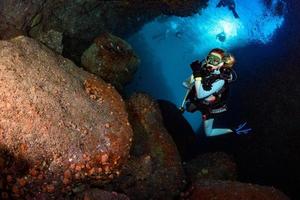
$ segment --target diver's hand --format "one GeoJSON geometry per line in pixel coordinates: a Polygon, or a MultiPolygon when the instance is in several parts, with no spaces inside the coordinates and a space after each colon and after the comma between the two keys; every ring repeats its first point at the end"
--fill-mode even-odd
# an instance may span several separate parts
{"type": "Polygon", "coordinates": [[[235,133],[239,135],[246,134],[250,133],[252,130],[251,128],[246,128],[246,126],[247,122],[246,122],[242,124],[241,124],[235,129],[234,130],[235,133]]]}
{"type": "Polygon", "coordinates": [[[210,75],[212,71],[211,67],[209,67],[205,65],[204,66],[200,68],[198,72],[201,77],[206,77],[210,75]]]}
{"type": "Polygon", "coordinates": [[[199,77],[205,77],[209,75],[210,75],[211,71],[211,68],[207,66],[206,65],[202,66],[202,62],[201,62],[198,60],[197,60],[190,64],[190,65],[192,69],[194,78],[199,77]]]}
{"type": "Polygon", "coordinates": [[[184,113],[185,112],[185,108],[181,106],[179,108],[180,113],[184,113]]]}
{"type": "Polygon", "coordinates": [[[199,71],[200,70],[202,65],[200,61],[198,60],[195,61],[190,64],[190,68],[191,66],[193,73],[195,71],[199,71]]]}
{"type": "Polygon", "coordinates": [[[203,84],[203,89],[206,91],[210,91],[212,88],[212,84],[207,81],[203,82],[202,86],[203,84]]]}
{"type": "Polygon", "coordinates": [[[206,91],[210,91],[212,89],[212,85],[219,77],[219,75],[210,75],[210,76],[203,79],[202,80],[203,89],[206,91]]]}

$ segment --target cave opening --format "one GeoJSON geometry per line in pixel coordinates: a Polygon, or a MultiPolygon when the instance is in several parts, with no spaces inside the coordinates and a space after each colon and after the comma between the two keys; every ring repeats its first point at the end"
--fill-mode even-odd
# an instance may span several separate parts
{"type": "MultiPolygon", "coordinates": [[[[238,73],[239,79],[243,79],[249,69],[246,69],[245,64],[251,60],[248,55],[242,55],[238,54],[241,48],[249,48],[250,54],[254,55],[253,46],[265,48],[269,48],[276,32],[284,23],[284,17],[285,9],[284,5],[279,13],[278,8],[278,4],[286,5],[284,1],[274,0],[267,5],[260,0],[248,2],[240,0],[236,0],[236,11],[241,16],[237,19],[227,7],[217,7],[219,0],[211,0],[206,8],[193,16],[187,17],[162,16],[147,24],[138,32],[128,39],[140,57],[142,62],[133,81],[127,87],[127,93],[131,93],[135,91],[143,91],[151,94],[154,98],[167,100],[179,106],[186,92],[181,83],[190,76],[191,72],[189,65],[195,60],[202,60],[212,48],[222,48],[229,52],[235,53],[237,62],[235,69],[238,73]]],[[[201,117],[199,114],[194,114],[184,113],[185,116],[196,132],[198,131],[201,117]]],[[[269,53],[264,53],[255,55],[255,60],[264,60],[268,57],[276,56],[276,52],[272,51],[269,53]]]]}

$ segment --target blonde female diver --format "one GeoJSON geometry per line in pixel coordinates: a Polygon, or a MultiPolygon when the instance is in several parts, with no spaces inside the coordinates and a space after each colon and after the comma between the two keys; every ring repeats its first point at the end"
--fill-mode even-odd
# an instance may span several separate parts
{"type": "Polygon", "coordinates": [[[185,97],[180,109],[183,111],[186,110],[190,112],[200,111],[202,114],[204,131],[207,136],[216,136],[231,133],[241,134],[245,134],[249,133],[253,129],[249,128],[246,128],[246,123],[240,124],[237,129],[223,128],[214,128],[213,125],[215,116],[226,111],[227,111],[226,101],[228,92],[228,84],[233,81],[233,72],[232,68],[235,62],[234,58],[231,54],[227,54],[221,49],[212,49],[204,61],[200,62],[198,60],[193,62],[191,66],[193,73],[183,84],[188,90],[185,97]]]}

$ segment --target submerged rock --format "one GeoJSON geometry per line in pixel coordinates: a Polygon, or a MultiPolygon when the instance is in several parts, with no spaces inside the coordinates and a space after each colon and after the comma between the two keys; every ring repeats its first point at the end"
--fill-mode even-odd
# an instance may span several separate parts
{"type": "Polygon", "coordinates": [[[120,38],[119,38],[108,33],[105,33],[95,39],[95,41],[83,54],[81,60],[82,64],[86,70],[100,77],[104,80],[110,83],[119,89],[122,89],[123,85],[127,83],[132,79],[135,72],[139,63],[139,59],[138,58],[129,44],[120,38]]]}
{"type": "Polygon", "coordinates": [[[90,41],[102,32],[107,31],[117,35],[123,36],[131,34],[135,32],[146,23],[163,14],[171,15],[188,16],[196,13],[207,4],[208,0],[187,0],[183,1],[179,0],[157,0],[153,1],[135,0],[113,1],[84,0],[74,1],[66,0],[68,1],[61,1],[57,0],[53,2],[47,2],[52,5],[48,7],[52,11],[48,12],[48,18],[42,20],[46,27],[50,27],[63,32],[72,38],[79,38],[86,41],[90,41]]]}
{"type": "Polygon", "coordinates": [[[197,149],[199,149],[199,146],[197,146],[197,137],[188,121],[185,119],[182,113],[178,108],[176,105],[171,102],[164,100],[158,100],[159,108],[160,108],[163,119],[164,125],[168,131],[168,132],[172,137],[177,147],[183,161],[185,161],[189,160],[194,157],[194,156],[197,152],[197,149]]]}
{"type": "Polygon", "coordinates": [[[185,184],[183,171],[179,155],[175,145],[171,137],[168,133],[163,124],[162,117],[157,103],[147,95],[141,94],[135,94],[128,100],[128,109],[130,121],[134,131],[133,146],[131,152],[131,159],[125,166],[122,172],[122,175],[116,184],[118,185],[119,189],[129,196],[132,199],[171,199],[175,196],[179,195],[185,184]]]}
{"type": "Polygon", "coordinates": [[[43,6],[45,2],[46,1],[38,0],[29,1],[15,0],[1,0],[0,3],[0,39],[7,39],[23,34],[21,33],[25,33],[33,26],[32,22],[35,16],[39,13],[43,6]]]}
{"type": "Polygon", "coordinates": [[[237,176],[237,168],[236,164],[230,156],[226,154],[221,152],[216,152],[218,153],[209,153],[201,155],[194,159],[186,163],[185,167],[184,167],[188,177],[191,181],[206,179],[223,180],[236,180],[237,176]]]}
{"type": "Polygon", "coordinates": [[[75,66],[72,62],[54,53],[36,41],[25,37],[19,37],[9,41],[0,41],[0,137],[1,177],[3,188],[2,193],[9,194],[9,198],[20,198],[25,196],[29,198],[40,195],[57,197],[70,191],[81,184],[97,183],[101,184],[110,180],[119,173],[118,169],[127,159],[131,143],[132,133],[124,103],[121,97],[110,85],[75,66]]]}
{"type": "Polygon", "coordinates": [[[204,181],[199,181],[192,186],[188,192],[184,195],[183,199],[196,200],[227,200],[290,200],[287,196],[278,190],[272,187],[261,186],[257,185],[228,181],[206,180],[204,181]]]}
{"type": "Polygon", "coordinates": [[[63,46],[62,42],[63,38],[63,34],[60,32],[54,30],[50,30],[46,32],[36,29],[36,30],[30,32],[30,36],[41,42],[48,47],[54,51],[60,54],[62,54],[63,50],[63,46]]]}
{"type": "Polygon", "coordinates": [[[85,191],[81,194],[76,196],[74,199],[77,200],[129,200],[129,199],[126,195],[115,193],[117,192],[110,192],[94,188],[85,191]]]}

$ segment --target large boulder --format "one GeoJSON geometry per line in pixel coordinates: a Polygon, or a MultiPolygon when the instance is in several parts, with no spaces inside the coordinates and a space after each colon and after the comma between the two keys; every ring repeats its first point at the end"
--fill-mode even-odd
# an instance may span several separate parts
{"type": "Polygon", "coordinates": [[[199,181],[195,183],[185,195],[183,195],[183,199],[196,200],[227,200],[290,200],[287,196],[280,191],[272,187],[269,187],[257,185],[228,181],[206,180],[204,181],[199,181]]]}
{"type": "Polygon", "coordinates": [[[197,139],[196,135],[188,121],[187,121],[183,115],[183,113],[179,110],[177,106],[171,102],[166,100],[158,100],[159,107],[161,111],[162,116],[164,125],[175,142],[181,157],[182,161],[187,161],[191,159],[196,155],[199,148],[197,144],[197,139]]]}
{"type": "Polygon", "coordinates": [[[32,23],[37,15],[41,10],[43,7],[45,1],[37,0],[30,1],[12,0],[1,0],[0,3],[0,39],[6,39],[25,33],[34,25],[32,23]]]}
{"type": "Polygon", "coordinates": [[[13,197],[18,198],[23,195],[50,194],[56,196],[69,191],[79,184],[95,182],[101,184],[110,180],[119,174],[118,168],[127,160],[131,143],[132,133],[124,103],[121,97],[112,86],[77,67],[70,61],[54,53],[36,41],[25,37],[19,37],[8,41],[0,41],[0,139],[1,154],[0,158],[1,179],[4,179],[2,189],[13,197]]]}
{"type": "Polygon", "coordinates": [[[117,181],[118,189],[122,191],[132,199],[173,199],[173,197],[178,195],[185,185],[184,174],[181,164],[181,161],[175,144],[165,128],[163,124],[162,117],[157,103],[147,95],[143,94],[135,94],[128,100],[128,106],[129,118],[134,131],[133,144],[131,151],[131,158],[124,168],[120,177],[117,181]]]}
{"type": "Polygon", "coordinates": [[[81,58],[82,65],[84,66],[86,70],[100,77],[104,80],[110,83],[119,89],[122,89],[123,85],[127,83],[132,79],[135,72],[139,63],[139,59],[138,58],[129,44],[120,38],[115,36],[108,33],[105,33],[96,38],[94,43],[84,52],[81,58]]]}

